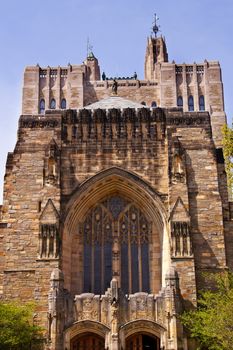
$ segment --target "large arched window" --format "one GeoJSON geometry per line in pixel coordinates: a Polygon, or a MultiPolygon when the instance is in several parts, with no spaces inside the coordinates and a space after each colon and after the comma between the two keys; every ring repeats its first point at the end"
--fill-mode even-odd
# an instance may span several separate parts
{"type": "Polygon", "coordinates": [[[56,103],[55,99],[51,99],[50,105],[50,109],[56,109],[56,103]]]}
{"type": "Polygon", "coordinates": [[[45,100],[43,99],[40,100],[39,108],[39,112],[40,114],[44,114],[45,112],[45,100]]]}
{"type": "Polygon", "coordinates": [[[199,110],[201,111],[205,111],[205,100],[203,95],[202,94],[199,98],[199,110]]]}
{"type": "Polygon", "coordinates": [[[194,111],[194,100],[192,95],[190,95],[188,99],[188,110],[190,111],[194,111]]]}
{"type": "Polygon", "coordinates": [[[61,109],[66,109],[66,99],[63,98],[61,101],[61,109]]]}
{"type": "Polygon", "coordinates": [[[183,100],[182,96],[178,96],[177,101],[177,106],[179,107],[183,107],[183,100]]]}
{"type": "Polygon", "coordinates": [[[111,278],[116,275],[120,276],[120,285],[122,290],[126,293],[133,293],[141,291],[150,292],[149,265],[149,238],[151,226],[143,212],[134,204],[118,196],[108,198],[92,208],[87,215],[82,225],[83,245],[83,292],[91,292],[97,294],[103,294],[110,285],[111,278]]]}

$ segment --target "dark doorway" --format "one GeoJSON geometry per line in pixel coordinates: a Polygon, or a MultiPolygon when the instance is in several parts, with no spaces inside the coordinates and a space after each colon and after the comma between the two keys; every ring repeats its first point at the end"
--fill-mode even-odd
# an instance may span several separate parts
{"type": "Polygon", "coordinates": [[[103,338],[95,334],[91,333],[85,333],[87,334],[76,336],[71,342],[71,350],[104,350],[105,348],[105,342],[103,338]]]}
{"type": "Polygon", "coordinates": [[[158,337],[153,337],[146,334],[136,334],[127,339],[126,344],[126,350],[159,350],[160,348],[160,342],[158,337]]]}

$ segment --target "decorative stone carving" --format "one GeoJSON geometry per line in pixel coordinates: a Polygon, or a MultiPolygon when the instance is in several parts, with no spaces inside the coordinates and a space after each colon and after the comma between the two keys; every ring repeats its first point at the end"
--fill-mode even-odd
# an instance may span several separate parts
{"type": "Polygon", "coordinates": [[[182,182],[180,183],[184,183],[186,182],[185,163],[185,158],[184,151],[178,138],[177,137],[173,139],[172,146],[172,160],[171,169],[172,183],[176,184],[177,183],[182,182]]]}
{"type": "Polygon", "coordinates": [[[190,217],[187,210],[184,205],[182,200],[179,196],[176,202],[171,213],[170,219],[171,231],[171,253],[173,257],[190,257],[193,255],[190,231],[190,217]]]}
{"type": "Polygon", "coordinates": [[[97,296],[91,293],[86,293],[76,296],[75,301],[75,302],[77,314],[77,320],[85,320],[100,321],[99,304],[100,306],[100,296],[97,296]]]}
{"type": "Polygon", "coordinates": [[[154,303],[155,303],[153,295],[148,294],[146,293],[141,292],[129,295],[129,306],[130,310],[129,319],[135,319],[133,320],[140,319],[148,319],[155,320],[156,315],[155,317],[154,303]]]}
{"type": "Polygon", "coordinates": [[[40,257],[43,258],[56,258],[58,257],[59,249],[58,244],[59,240],[58,235],[59,235],[58,228],[57,224],[41,224],[40,227],[40,238],[41,242],[40,257]]]}
{"type": "Polygon", "coordinates": [[[55,346],[58,346],[58,342],[62,342],[61,333],[62,335],[62,330],[64,326],[65,320],[63,316],[64,314],[64,286],[63,288],[64,281],[64,277],[62,271],[57,268],[52,271],[50,281],[50,288],[48,296],[48,339],[49,343],[52,343],[52,348],[55,348],[55,346]],[[58,330],[59,337],[56,339],[58,330]]]}
{"type": "Polygon", "coordinates": [[[58,258],[60,250],[59,224],[59,215],[51,199],[49,199],[40,217],[39,240],[39,257],[42,258],[49,259],[54,258],[58,258]]]}
{"type": "Polygon", "coordinates": [[[192,250],[190,236],[190,230],[189,223],[187,222],[181,222],[177,221],[171,223],[171,227],[172,247],[172,256],[179,257],[192,256],[192,250]]]}
{"type": "Polygon", "coordinates": [[[46,155],[44,169],[44,180],[45,184],[50,185],[55,185],[59,184],[60,177],[59,173],[60,163],[60,152],[56,143],[53,139],[52,139],[50,143],[46,152],[46,155]]]}

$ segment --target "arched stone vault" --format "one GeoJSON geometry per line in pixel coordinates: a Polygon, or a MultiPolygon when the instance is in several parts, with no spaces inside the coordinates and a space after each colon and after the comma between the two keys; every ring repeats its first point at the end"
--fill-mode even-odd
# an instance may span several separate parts
{"type": "Polygon", "coordinates": [[[139,320],[131,321],[127,323],[120,327],[119,331],[120,337],[126,339],[132,335],[136,333],[142,333],[152,335],[157,337],[160,338],[166,330],[164,327],[155,322],[148,320],[143,319],[139,320]]]}
{"type": "Polygon", "coordinates": [[[161,195],[155,191],[152,187],[134,173],[129,172],[117,167],[112,167],[95,175],[83,183],[73,194],[67,205],[65,214],[62,239],[63,245],[62,258],[63,256],[62,267],[65,278],[65,287],[75,293],[77,293],[73,287],[74,283],[73,280],[74,272],[71,267],[79,264],[79,258],[72,249],[78,242],[78,228],[89,209],[94,205],[106,197],[114,195],[119,195],[132,201],[141,208],[150,219],[153,224],[153,230],[157,232],[160,245],[160,280],[164,286],[166,272],[170,264],[170,247],[167,221],[168,221],[166,209],[161,199],[161,195]]]}
{"type": "Polygon", "coordinates": [[[89,320],[84,320],[86,321],[82,321],[76,322],[70,327],[65,330],[64,335],[64,348],[69,349],[70,349],[70,341],[76,337],[76,336],[84,334],[88,332],[95,334],[105,339],[110,330],[108,327],[98,322],[91,321],[89,320]]]}

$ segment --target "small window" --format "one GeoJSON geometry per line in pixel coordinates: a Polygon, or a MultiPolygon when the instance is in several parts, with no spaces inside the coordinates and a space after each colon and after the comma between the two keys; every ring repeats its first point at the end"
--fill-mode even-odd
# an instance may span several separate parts
{"type": "Polygon", "coordinates": [[[55,99],[52,99],[50,103],[50,109],[56,109],[56,103],[55,99]]]}
{"type": "Polygon", "coordinates": [[[39,108],[39,112],[40,114],[44,114],[45,112],[45,100],[43,99],[40,100],[39,108]]]}
{"type": "Polygon", "coordinates": [[[183,107],[183,100],[182,96],[179,96],[177,99],[177,106],[179,107],[183,107]]]}
{"type": "Polygon", "coordinates": [[[205,100],[203,95],[202,94],[199,98],[199,110],[201,111],[205,111],[205,100]]]}
{"type": "Polygon", "coordinates": [[[153,108],[156,108],[157,106],[157,104],[154,100],[151,104],[152,109],[153,108]]]}
{"type": "Polygon", "coordinates": [[[61,109],[66,109],[66,99],[62,99],[61,104],[61,109]]]}
{"type": "Polygon", "coordinates": [[[194,102],[192,94],[190,97],[189,95],[188,102],[188,110],[190,111],[194,111],[194,102]]]}

